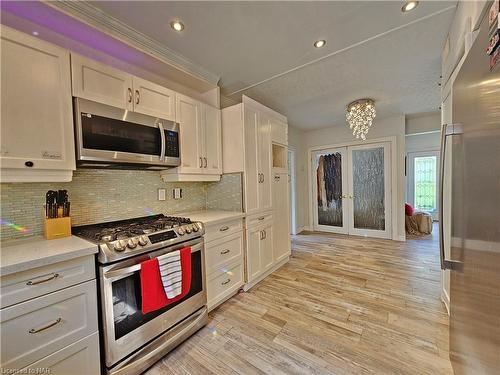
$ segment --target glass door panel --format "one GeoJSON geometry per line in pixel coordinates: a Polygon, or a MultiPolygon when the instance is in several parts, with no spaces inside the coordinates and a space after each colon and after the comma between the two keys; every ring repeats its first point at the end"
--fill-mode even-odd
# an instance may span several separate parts
{"type": "Polygon", "coordinates": [[[390,144],[386,143],[380,143],[349,147],[349,180],[350,184],[349,204],[351,213],[350,218],[349,233],[353,234],[387,238],[390,237],[390,161],[390,144]]]}
{"type": "Polygon", "coordinates": [[[344,206],[343,199],[345,198],[347,165],[346,162],[346,148],[341,148],[317,151],[313,155],[313,170],[314,192],[314,225],[316,230],[330,231],[338,233],[347,233],[347,212],[344,206]]]}

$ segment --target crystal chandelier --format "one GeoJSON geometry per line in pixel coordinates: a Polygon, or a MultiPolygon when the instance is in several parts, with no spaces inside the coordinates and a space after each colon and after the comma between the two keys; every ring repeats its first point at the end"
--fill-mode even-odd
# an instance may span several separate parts
{"type": "Polygon", "coordinates": [[[351,103],[347,106],[346,115],[346,119],[349,125],[350,129],[353,129],[353,134],[357,139],[361,138],[362,140],[366,140],[366,135],[371,127],[373,120],[376,116],[376,112],[374,102],[372,99],[360,99],[351,103]]]}

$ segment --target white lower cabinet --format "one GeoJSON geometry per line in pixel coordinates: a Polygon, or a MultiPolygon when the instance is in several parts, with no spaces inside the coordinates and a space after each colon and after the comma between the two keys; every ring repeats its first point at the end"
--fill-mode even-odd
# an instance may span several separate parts
{"type": "Polygon", "coordinates": [[[18,290],[20,298],[2,299],[2,302],[19,302],[1,309],[0,317],[1,343],[1,368],[17,369],[30,368],[49,368],[52,374],[85,374],[92,375],[100,373],[97,306],[97,289],[94,270],[89,268],[93,261],[93,256],[87,256],[21,272],[19,277],[15,274],[2,277],[1,282],[8,285],[2,292],[18,290]]]}
{"type": "Polygon", "coordinates": [[[21,373],[28,373],[36,369],[41,369],[50,368],[50,375],[77,375],[100,374],[100,362],[99,351],[95,349],[99,347],[99,334],[96,332],[38,361],[25,368],[21,373]]]}
{"type": "Polygon", "coordinates": [[[242,219],[233,219],[226,222],[220,222],[216,225],[207,225],[205,236],[205,258],[207,281],[207,291],[208,309],[211,310],[235,294],[240,289],[244,282],[244,267],[243,262],[244,242],[242,226],[242,219]]]}
{"type": "Polygon", "coordinates": [[[285,213],[279,212],[280,213],[277,217],[272,212],[264,214],[246,218],[246,247],[245,251],[246,267],[246,277],[244,290],[247,290],[269,275],[288,261],[290,253],[290,249],[288,244],[289,240],[289,234],[282,227],[280,222],[288,220],[285,213]],[[284,237],[276,239],[277,236],[284,237]]]}
{"type": "Polygon", "coordinates": [[[243,265],[241,263],[232,265],[227,268],[221,269],[212,274],[208,281],[207,290],[208,307],[209,311],[216,307],[223,302],[235,294],[243,284],[243,265]]]}
{"type": "Polygon", "coordinates": [[[246,281],[249,287],[260,280],[263,275],[274,266],[273,241],[273,219],[272,214],[266,214],[264,215],[247,219],[246,240],[246,256],[247,276],[246,281]]]}

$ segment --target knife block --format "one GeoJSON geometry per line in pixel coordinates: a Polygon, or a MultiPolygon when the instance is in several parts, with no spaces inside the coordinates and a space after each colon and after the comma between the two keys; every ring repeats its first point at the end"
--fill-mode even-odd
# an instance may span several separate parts
{"type": "Polygon", "coordinates": [[[48,240],[61,238],[71,236],[71,217],[62,217],[60,218],[53,218],[49,219],[44,217],[44,237],[48,240]]]}

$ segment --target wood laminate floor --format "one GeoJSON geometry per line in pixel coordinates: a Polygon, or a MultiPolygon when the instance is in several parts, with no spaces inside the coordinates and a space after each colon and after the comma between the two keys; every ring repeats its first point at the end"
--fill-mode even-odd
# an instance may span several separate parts
{"type": "Polygon", "coordinates": [[[329,234],[306,233],[292,237],[292,258],[287,264],[246,293],[240,293],[211,313],[209,324],[151,368],[147,375],[174,374],[443,374],[453,374],[448,357],[448,317],[440,298],[440,273],[436,234],[418,239],[410,238],[406,243],[329,234]]]}

